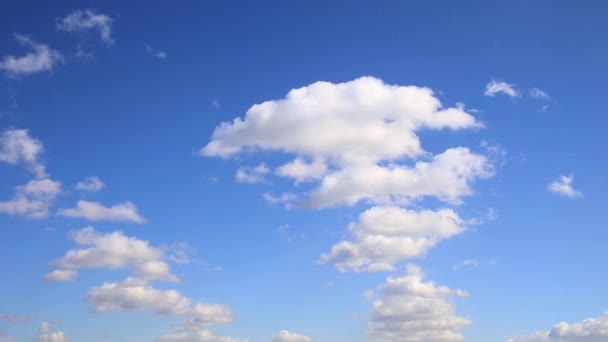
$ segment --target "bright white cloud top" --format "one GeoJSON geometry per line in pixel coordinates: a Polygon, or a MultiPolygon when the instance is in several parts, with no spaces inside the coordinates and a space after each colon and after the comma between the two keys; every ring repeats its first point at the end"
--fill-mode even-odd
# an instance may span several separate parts
{"type": "Polygon", "coordinates": [[[512,338],[506,342],[600,342],[608,340],[608,312],[599,317],[586,319],[576,323],[572,323],[562,322],[557,324],[549,331],[541,331],[528,336],[512,338]]]}
{"type": "Polygon", "coordinates": [[[138,213],[137,207],[133,203],[128,201],[114,205],[110,207],[106,207],[97,202],[92,202],[84,200],[79,200],[76,208],[62,209],[58,211],[59,215],[76,218],[83,218],[92,221],[114,221],[123,222],[144,223],[145,219],[138,213]]]}
{"type": "Polygon", "coordinates": [[[314,342],[314,340],[310,337],[303,335],[295,333],[290,332],[286,330],[281,330],[281,331],[273,336],[271,341],[274,342],[314,342]]]}
{"type": "Polygon", "coordinates": [[[503,94],[513,98],[522,96],[517,89],[516,91],[515,85],[507,83],[503,81],[495,80],[491,80],[486,86],[485,91],[483,95],[493,97],[498,94],[503,94]]]}
{"type": "Polygon", "coordinates": [[[26,35],[16,33],[15,38],[20,45],[30,48],[33,51],[22,56],[17,56],[9,55],[4,57],[0,62],[0,70],[4,71],[8,74],[15,77],[24,75],[28,75],[47,71],[51,71],[64,60],[63,55],[59,52],[52,49],[47,45],[42,43],[37,42],[26,35]]]}
{"type": "Polygon", "coordinates": [[[321,256],[321,262],[335,265],[341,271],[391,271],[395,269],[395,264],[400,261],[424,255],[431,248],[444,239],[449,238],[464,231],[464,222],[453,209],[444,209],[436,211],[426,210],[421,211],[409,210],[397,207],[374,207],[361,214],[358,222],[349,224],[349,232],[354,237],[354,241],[342,241],[333,246],[330,252],[321,256]]]}
{"type": "Polygon", "coordinates": [[[561,175],[558,179],[550,183],[547,188],[549,192],[555,193],[555,194],[571,198],[578,198],[583,196],[582,192],[578,191],[573,188],[572,184],[574,180],[574,175],[561,175]]]}
{"type": "Polygon", "coordinates": [[[385,283],[380,286],[376,298],[372,303],[372,311],[369,326],[369,334],[371,339],[375,341],[416,342],[437,342],[460,341],[464,339],[459,330],[472,322],[468,319],[457,316],[451,297],[463,297],[468,294],[464,291],[451,289],[445,286],[441,286],[429,281],[424,281],[424,274],[417,265],[409,264],[405,275],[394,277],[388,277],[385,283]]]}
{"type": "Polygon", "coordinates": [[[5,213],[11,215],[17,215],[39,219],[45,218],[49,216],[50,208],[58,194],[61,192],[61,185],[59,182],[44,178],[46,179],[32,180],[22,186],[18,186],[12,199],[7,201],[0,201],[0,213],[5,213]]]}
{"type": "Polygon", "coordinates": [[[40,156],[44,150],[42,143],[29,135],[29,131],[25,129],[8,129],[0,134],[0,162],[4,162],[12,165],[25,164],[38,178],[42,178],[46,177],[45,166],[40,160],[40,156]]]}

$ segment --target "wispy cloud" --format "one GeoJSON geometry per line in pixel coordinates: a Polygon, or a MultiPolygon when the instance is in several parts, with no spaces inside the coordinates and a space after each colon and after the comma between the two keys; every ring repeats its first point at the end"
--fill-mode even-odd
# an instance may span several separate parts
{"type": "Polygon", "coordinates": [[[73,33],[85,32],[89,30],[93,30],[98,32],[102,41],[109,46],[113,45],[114,41],[112,37],[112,27],[113,19],[105,14],[100,14],[90,8],[85,10],[77,10],[62,18],[58,18],[56,24],[57,30],[73,33]]]}
{"type": "Polygon", "coordinates": [[[51,71],[60,63],[64,60],[63,55],[59,52],[51,49],[48,45],[36,42],[28,36],[26,35],[16,33],[15,38],[19,43],[21,45],[32,49],[33,51],[23,56],[17,56],[9,55],[4,57],[0,63],[0,70],[2,70],[11,76],[15,77],[47,71],[51,71]]]}
{"type": "Polygon", "coordinates": [[[550,96],[545,91],[538,88],[532,88],[530,89],[529,90],[529,96],[533,98],[540,99],[550,99],[550,96]]]}
{"type": "Polygon", "coordinates": [[[78,182],[75,188],[78,190],[90,192],[95,192],[99,191],[105,187],[105,185],[103,181],[99,178],[95,176],[91,177],[87,177],[82,181],[78,182]]]}
{"type": "Polygon", "coordinates": [[[496,95],[501,93],[509,96],[513,98],[522,96],[516,89],[515,85],[507,83],[503,81],[495,80],[491,80],[486,86],[484,94],[486,96],[494,97],[496,95]]]}
{"type": "Polygon", "coordinates": [[[584,196],[581,192],[574,189],[572,185],[574,178],[573,174],[566,176],[567,175],[562,175],[556,180],[552,182],[548,185],[548,191],[563,196],[571,198],[578,198],[584,196]]]}
{"type": "Polygon", "coordinates": [[[162,60],[164,60],[168,57],[166,52],[162,50],[157,50],[153,49],[150,45],[146,45],[146,50],[149,55],[155,58],[162,60]]]}

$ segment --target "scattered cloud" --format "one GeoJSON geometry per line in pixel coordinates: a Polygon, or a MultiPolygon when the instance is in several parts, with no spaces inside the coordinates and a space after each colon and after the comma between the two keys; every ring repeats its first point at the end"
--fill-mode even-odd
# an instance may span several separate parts
{"type": "Polygon", "coordinates": [[[411,86],[388,85],[373,77],[364,77],[349,82],[341,83],[317,82],[305,87],[290,91],[284,99],[266,102],[252,106],[243,118],[237,118],[232,122],[226,122],[217,127],[210,142],[200,150],[200,155],[230,158],[249,148],[278,151],[295,154],[295,159],[277,168],[277,175],[298,181],[319,180],[319,187],[311,191],[299,205],[314,207],[328,207],[344,204],[354,204],[362,200],[379,203],[413,200],[428,196],[435,196],[455,204],[462,196],[471,194],[470,183],[478,178],[489,177],[492,173],[491,166],[486,158],[461,147],[449,149],[433,157],[422,148],[416,131],[448,129],[456,130],[481,128],[481,124],[460,105],[452,108],[444,108],[430,89],[411,86]],[[412,168],[409,161],[420,159],[412,168]]]}
{"type": "Polygon", "coordinates": [[[278,333],[272,337],[272,342],[314,342],[314,340],[310,337],[304,335],[293,333],[290,332],[286,330],[283,330],[278,333]]]}
{"type": "Polygon", "coordinates": [[[220,101],[218,100],[220,99],[214,98],[211,102],[211,106],[215,109],[217,110],[220,109],[221,105],[220,101]]]}
{"type": "Polygon", "coordinates": [[[95,192],[99,191],[105,187],[105,185],[103,181],[99,178],[95,176],[91,177],[87,177],[82,181],[77,183],[76,188],[78,190],[89,192],[95,192]]]}
{"type": "Polygon", "coordinates": [[[467,296],[466,292],[461,290],[453,290],[445,286],[441,286],[429,281],[424,281],[424,274],[418,266],[409,264],[405,274],[397,277],[388,277],[385,283],[379,287],[377,298],[372,302],[371,317],[368,326],[371,340],[402,342],[438,342],[461,341],[464,337],[458,332],[461,328],[471,323],[468,319],[460,317],[456,314],[455,306],[450,298],[467,296]]]}
{"type": "Polygon", "coordinates": [[[93,30],[98,32],[102,41],[108,46],[112,46],[114,43],[112,36],[112,27],[113,19],[106,15],[97,13],[95,10],[87,9],[85,10],[76,10],[66,16],[66,17],[57,19],[56,26],[57,30],[72,33],[80,33],[93,30]]]}
{"type": "Polygon", "coordinates": [[[533,98],[539,99],[543,99],[547,100],[550,99],[550,96],[544,91],[538,88],[532,88],[530,89],[529,90],[529,96],[533,98]]]}
{"type": "Polygon", "coordinates": [[[70,250],[60,259],[53,262],[52,266],[56,269],[43,277],[49,281],[70,281],[74,279],[78,269],[93,269],[97,268],[114,269],[131,269],[137,277],[146,280],[155,280],[178,281],[177,277],[171,273],[170,266],[165,260],[165,255],[161,249],[150,246],[149,242],[125,235],[120,231],[104,234],[99,233],[92,227],[86,227],[71,234],[72,241],[84,248],[70,250]]]}
{"type": "Polygon", "coordinates": [[[452,267],[454,271],[457,271],[463,268],[468,267],[477,267],[483,265],[488,265],[492,266],[496,264],[496,262],[494,261],[479,261],[475,259],[467,259],[453,265],[452,267]]]}
{"type": "Polygon", "coordinates": [[[547,112],[548,108],[549,110],[549,105],[544,105],[541,107],[536,111],[541,112],[543,112],[541,113],[547,112]]]}
{"type": "Polygon", "coordinates": [[[41,335],[37,337],[36,342],[69,342],[69,340],[62,331],[55,331],[55,322],[43,321],[39,327],[39,331],[41,335]]]}
{"type": "Polygon", "coordinates": [[[153,49],[150,45],[146,45],[146,50],[149,55],[157,59],[164,60],[167,58],[167,54],[165,51],[161,50],[157,50],[153,49]]]}
{"type": "Polygon", "coordinates": [[[292,203],[298,198],[295,194],[287,192],[283,192],[283,193],[277,196],[276,196],[271,193],[268,192],[263,194],[263,199],[272,204],[282,204],[287,208],[291,207],[292,203]]]}
{"type": "Polygon", "coordinates": [[[241,167],[236,171],[235,178],[238,182],[245,183],[254,184],[261,183],[265,182],[264,175],[268,174],[270,171],[266,165],[263,163],[253,167],[241,167]]]}
{"type": "Polygon", "coordinates": [[[97,202],[92,202],[84,200],[79,200],[76,208],[64,209],[59,209],[58,214],[62,216],[77,218],[83,218],[92,221],[116,221],[125,222],[144,223],[145,219],[139,214],[135,205],[129,201],[117,204],[110,207],[106,207],[97,202]]]}
{"type": "Polygon", "coordinates": [[[572,186],[573,181],[575,176],[571,175],[566,176],[562,174],[558,179],[552,182],[548,186],[548,191],[559,195],[571,198],[578,198],[583,196],[582,192],[575,190],[572,186]]]}
{"type": "Polygon", "coordinates": [[[522,96],[516,89],[515,85],[507,83],[502,81],[496,80],[491,80],[486,86],[484,94],[486,96],[494,97],[496,95],[501,93],[509,96],[513,98],[522,96]]]}
{"type": "Polygon", "coordinates": [[[35,174],[37,178],[43,178],[47,177],[44,164],[39,160],[40,156],[44,150],[42,143],[29,135],[29,131],[25,129],[10,129],[3,131],[0,135],[0,162],[4,162],[13,165],[24,164],[35,174]]]}
{"type": "Polygon", "coordinates": [[[608,311],[601,316],[596,318],[589,318],[577,323],[570,323],[562,322],[555,325],[551,330],[547,331],[538,332],[528,336],[512,338],[506,342],[599,342],[608,340],[608,311]]]}
{"type": "Polygon", "coordinates": [[[40,219],[48,217],[50,209],[56,198],[61,191],[61,183],[47,178],[43,179],[33,180],[22,186],[18,186],[12,199],[8,201],[0,201],[0,213],[24,216],[30,218],[40,219]]]}
{"type": "Polygon", "coordinates": [[[427,251],[443,240],[465,231],[464,222],[453,209],[443,209],[436,211],[429,210],[415,211],[392,206],[385,207],[374,207],[362,213],[358,222],[349,224],[349,233],[354,237],[354,241],[342,241],[334,245],[329,253],[322,254],[320,259],[322,263],[335,265],[340,271],[355,271],[359,272],[390,271],[395,270],[395,264],[400,261],[425,255],[427,251]]]}
{"type": "Polygon", "coordinates": [[[15,56],[9,55],[4,57],[0,62],[0,70],[2,70],[11,76],[16,77],[47,71],[51,71],[64,60],[63,55],[59,52],[51,49],[48,45],[36,42],[27,35],[19,34],[15,33],[15,38],[20,45],[27,47],[33,50],[33,51],[23,56],[15,56]]]}
{"type": "Polygon", "coordinates": [[[22,323],[31,321],[36,319],[36,317],[32,316],[22,316],[12,315],[8,313],[0,311],[0,321],[5,321],[11,323],[22,323]]]}
{"type": "Polygon", "coordinates": [[[196,342],[248,342],[248,339],[243,339],[223,336],[219,336],[207,330],[199,330],[197,331],[187,332],[183,332],[168,334],[160,336],[157,340],[160,341],[173,341],[196,342]]]}

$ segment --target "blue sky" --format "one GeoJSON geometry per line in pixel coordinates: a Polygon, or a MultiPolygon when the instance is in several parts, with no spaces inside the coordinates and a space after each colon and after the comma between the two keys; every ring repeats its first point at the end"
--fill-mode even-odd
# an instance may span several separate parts
{"type": "Polygon", "coordinates": [[[274,342],[443,341],[608,341],[608,305],[604,214],[608,200],[604,178],[608,168],[604,154],[607,98],[606,4],[597,0],[581,4],[564,1],[459,2],[337,1],[333,2],[221,1],[162,3],[8,1],[0,14],[0,255],[0,341],[270,341],[274,342]]]}

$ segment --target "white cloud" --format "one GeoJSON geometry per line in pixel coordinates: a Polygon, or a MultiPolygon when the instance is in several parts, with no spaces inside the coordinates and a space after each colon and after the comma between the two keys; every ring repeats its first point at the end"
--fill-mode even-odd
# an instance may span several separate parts
{"type": "Polygon", "coordinates": [[[514,85],[501,81],[495,80],[491,80],[486,86],[484,94],[486,96],[494,97],[497,94],[501,93],[507,95],[511,97],[519,97],[522,95],[516,89],[514,85]]]}
{"type": "Polygon", "coordinates": [[[403,260],[418,257],[423,255],[442,240],[449,238],[464,231],[464,222],[453,209],[443,209],[435,211],[427,210],[418,211],[389,206],[371,208],[361,214],[358,222],[349,224],[349,233],[354,237],[354,241],[342,241],[334,245],[329,253],[322,254],[320,261],[324,263],[332,264],[342,271],[381,271],[394,270],[396,263],[403,260]]]}
{"type": "Polygon", "coordinates": [[[47,217],[49,214],[49,210],[58,194],[61,192],[61,183],[49,179],[41,179],[37,180],[32,180],[22,186],[18,186],[12,199],[8,201],[4,201],[0,202],[0,213],[5,213],[11,215],[19,215],[38,219],[47,217]]]}
{"type": "Polygon", "coordinates": [[[453,270],[457,271],[465,267],[477,267],[483,265],[488,265],[492,266],[496,264],[496,262],[494,261],[479,261],[475,259],[467,259],[455,264],[452,266],[453,270]]]}
{"type": "Polygon", "coordinates": [[[19,34],[15,34],[15,38],[19,43],[21,45],[31,48],[33,51],[23,56],[18,56],[20,57],[9,55],[4,57],[0,63],[0,70],[3,70],[10,75],[15,77],[23,75],[27,75],[45,71],[49,71],[53,70],[55,66],[63,61],[63,57],[61,53],[51,49],[48,45],[37,42],[25,35],[19,34]]]}
{"type": "Polygon", "coordinates": [[[87,301],[94,305],[94,310],[99,313],[114,312],[152,311],[159,315],[167,315],[178,316],[182,318],[184,326],[180,329],[186,332],[196,332],[206,326],[229,323],[233,321],[233,315],[231,309],[227,305],[219,304],[198,303],[193,305],[192,300],[175,290],[161,290],[154,288],[145,280],[134,278],[130,278],[118,283],[107,282],[90,290],[86,297],[87,301]]]}
{"type": "Polygon", "coordinates": [[[286,330],[283,330],[278,333],[272,337],[272,342],[313,342],[314,340],[310,337],[304,335],[293,333],[290,332],[286,330]]]}
{"type": "Polygon", "coordinates": [[[566,176],[562,174],[559,178],[548,185],[548,191],[559,195],[571,198],[578,198],[583,196],[582,192],[575,190],[572,186],[573,181],[575,176],[571,175],[566,176]]]}
{"type": "Polygon", "coordinates": [[[142,223],[146,220],[140,216],[135,205],[129,201],[117,204],[110,207],[106,207],[99,203],[83,200],[79,200],[76,208],[65,209],[61,209],[58,211],[59,215],[77,218],[82,218],[93,221],[114,221],[127,222],[142,223]]]}
{"type": "Polygon", "coordinates": [[[1,311],[0,312],[0,321],[6,321],[10,323],[22,323],[31,321],[36,319],[35,317],[31,316],[22,316],[12,315],[8,313],[1,311]]]}
{"type": "Polygon", "coordinates": [[[263,194],[263,199],[272,204],[284,204],[287,208],[291,207],[292,202],[293,202],[298,198],[295,194],[287,192],[283,192],[283,193],[277,196],[276,196],[271,193],[268,192],[263,194]]]}
{"type": "Polygon", "coordinates": [[[53,331],[54,329],[54,325],[56,325],[52,322],[46,321],[42,321],[39,327],[39,332],[42,333],[48,333],[53,331]]]}
{"type": "Polygon", "coordinates": [[[40,162],[39,158],[44,149],[42,143],[38,140],[30,136],[28,130],[24,129],[8,129],[0,134],[0,162],[4,162],[12,165],[16,165],[22,163],[26,165],[38,178],[42,178],[47,177],[44,164],[40,162]]]}
{"type": "Polygon", "coordinates": [[[54,331],[56,332],[52,332],[38,336],[37,341],[40,342],[69,342],[69,340],[64,334],[62,331],[54,331]]]}
{"type": "Polygon", "coordinates": [[[529,90],[529,96],[533,98],[542,99],[550,99],[550,96],[544,91],[538,88],[532,88],[530,89],[529,90]]]}
{"type": "Polygon", "coordinates": [[[436,196],[451,202],[458,202],[460,197],[471,193],[469,186],[474,179],[491,175],[492,171],[487,159],[464,148],[452,148],[434,157],[422,148],[417,131],[449,129],[455,130],[481,128],[481,124],[460,105],[445,109],[430,89],[411,86],[388,85],[373,77],[364,77],[345,83],[318,82],[290,91],[284,99],[266,102],[252,106],[243,118],[223,123],[216,128],[210,142],[199,151],[201,155],[209,156],[232,157],[246,149],[271,150],[295,154],[295,159],[277,168],[277,175],[292,178],[297,182],[318,180],[321,186],[310,194],[300,205],[316,207],[327,207],[342,204],[353,204],[361,200],[384,203],[388,201],[418,199],[425,196],[436,196]],[[409,166],[413,160],[418,160],[414,167],[409,166]]]}
{"type": "Polygon", "coordinates": [[[68,282],[72,281],[76,278],[77,274],[77,271],[73,270],[56,269],[44,275],[43,279],[47,281],[57,281],[68,282]]]}
{"type": "Polygon", "coordinates": [[[608,340],[608,311],[601,316],[596,318],[589,318],[576,323],[570,323],[562,322],[557,324],[549,331],[544,331],[535,333],[529,336],[512,338],[506,342],[603,342],[608,340]]]}
{"type": "Polygon", "coordinates": [[[239,182],[253,184],[262,183],[265,181],[264,176],[270,172],[267,166],[263,163],[253,167],[242,167],[238,169],[235,175],[235,179],[239,182]]]}
{"type": "Polygon", "coordinates": [[[167,57],[167,55],[165,51],[161,50],[154,50],[150,45],[146,45],[146,50],[150,56],[151,56],[158,59],[165,60],[167,57]]]}
{"type": "Polygon", "coordinates": [[[372,302],[371,317],[368,325],[370,338],[374,340],[400,342],[438,342],[461,341],[463,337],[458,330],[471,323],[468,319],[457,316],[454,305],[450,298],[466,296],[466,292],[459,290],[453,290],[445,286],[441,286],[429,281],[424,282],[424,274],[418,266],[409,264],[406,272],[403,276],[395,277],[388,277],[385,283],[380,286],[377,299],[372,302]]]}
{"type": "Polygon", "coordinates": [[[92,227],[87,227],[72,233],[71,238],[83,248],[70,250],[60,259],[52,263],[56,270],[46,275],[45,279],[51,281],[59,281],[72,280],[75,276],[76,270],[81,269],[104,268],[111,269],[121,269],[128,268],[132,270],[137,277],[148,280],[157,280],[178,281],[177,277],[173,275],[161,249],[150,246],[149,242],[126,236],[120,231],[104,234],[100,234],[92,227]]]}
{"type": "Polygon", "coordinates": [[[95,11],[90,9],[84,10],[77,10],[71,13],[64,18],[59,18],[56,24],[57,30],[73,33],[84,32],[90,30],[97,30],[102,41],[109,46],[113,45],[114,41],[111,36],[112,32],[112,25],[113,19],[108,16],[103,14],[99,14],[95,11]]]}
{"type": "Polygon", "coordinates": [[[95,176],[91,177],[87,177],[82,181],[77,183],[76,188],[78,190],[90,192],[95,192],[99,191],[105,187],[105,185],[103,181],[99,178],[95,176]]]}
{"type": "Polygon", "coordinates": [[[199,330],[197,331],[176,333],[168,334],[160,336],[157,340],[160,341],[172,341],[195,342],[248,342],[248,340],[246,339],[235,338],[231,337],[219,336],[207,330],[199,330]]]}

